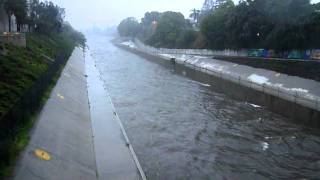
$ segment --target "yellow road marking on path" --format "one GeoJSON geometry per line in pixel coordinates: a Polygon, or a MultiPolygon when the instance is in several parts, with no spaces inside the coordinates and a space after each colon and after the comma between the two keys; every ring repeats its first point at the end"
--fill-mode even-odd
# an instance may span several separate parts
{"type": "Polygon", "coordinates": [[[34,153],[38,158],[42,160],[47,161],[51,160],[51,157],[49,153],[45,151],[40,149],[36,149],[34,152],[34,153]]]}

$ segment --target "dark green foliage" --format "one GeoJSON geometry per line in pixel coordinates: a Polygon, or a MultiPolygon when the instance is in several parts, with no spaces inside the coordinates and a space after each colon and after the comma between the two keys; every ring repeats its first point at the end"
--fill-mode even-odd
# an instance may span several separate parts
{"type": "Polygon", "coordinates": [[[139,33],[141,29],[140,25],[136,19],[132,17],[130,17],[125,19],[119,24],[118,29],[118,31],[121,36],[130,37],[136,37],[138,33],[139,33]]]}
{"type": "Polygon", "coordinates": [[[27,48],[22,48],[11,45],[1,45],[5,53],[0,56],[0,107],[0,118],[26,90],[34,81],[36,78],[46,70],[47,65],[43,59],[43,55],[50,57],[54,59],[59,55],[70,55],[74,47],[78,45],[84,46],[85,42],[85,38],[83,34],[74,30],[71,25],[63,22],[64,10],[50,2],[40,2],[37,0],[30,0],[28,10],[26,0],[2,0],[1,3],[8,13],[16,15],[18,22],[23,22],[27,16],[27,11],[29,11],[28,16],[33,23],[37,25],[36,32],[32,34],[27,34],[27,48]],[[35,33],[37,32],[44,32],[42,33],[35,33]]]}
{"type": "Polygon", "coordinates": [[[154,11],[153,12],[149,12],[145,13],[145,15],[141,20],[141,28],[142,28],[140,33],[139,34],[139,38],[143,40],[144,41],[148,40],[155,32],[156,28],[161,16],[161,13],[154,11]]]}
{"type": "Polygon", "coordinates": [[[46,70],[47,65],[41,58],[40,54],[35,54],[30,51],[23,48],[19,48],[12,45],[6,45],[5,47],[8,52],[6,56],[1,56],[0,73],[0,118],[15,102],[40,74],[46,70]]]}
{"type": "Polygon", "coordinates": [[[202,8],[199,18],[200,22],[201,21],[208,15],[213,11],[218,8],[222,5],[226,3],[228,3],[226,2],[230,0],[205,0],[203,4],[202,8]]]}
{"type": "Polygon", "coordinates": [[[156,21],[157,23],[160,19],[161,15],[162,14],[156,11],[151,11],[153,12],[149,12],[145,13],[144,18],[142,18],[141,23],[142,26],[145,27],[150,27],[148,26],[152,25],[152,23],[156,21]]]}
{"type": "MultiPolygon", "coordinates": [[[[64,55],[64,57],[68,57],[72,52],[75,46],[82,45],[85,41],[82,34],[80,34],[73,30],[69,25],[64,25],[60,33],[52,33],[49,35],[35,33],[31,34],[27,34],[27,48],[22,48],[7,44],[3,45],[6,53],[1,55],[0,56],[0,125],[3,129],[6,127],[4,122],[2,121],[5,114],[14,107],[29,89],[30,87],[34,87],[36,80],[47,71],[50,65],[46,59],[45,61],[44,55],[54,59],[59,55],[64,55]]],[[[28,144],[28,133],[34,121],[22,121],[22,118],[17,129],[17,134],[13,134],[8,137],[4,137],[1,133],[0,148],[0,179],[11,174],[10,173],[11,167],[20,151],[28,144]]],[[[33,113],[28,111],[27,113],[33,113]]]]}
{"type": "Polygon", "coordinates": [[[153,12],[147,12],[142,20],[140,24],[133,18],[128,18],[122,21],[118,27],[118,31],[121,36],[132,37],[137,37],[149,44],[156,47],[179,48],[189,48],[193,47],[194,41],[196,40],[198,33],[192,30],[192,26],[190,22],[188,22],[181,13],[174,12],[168,11],[169,12],[160,13],[155,11],[153,12]]]}
{"type": "Polygon", "coordinates": [[[49,34],[53,32],[58,32],[61,30],[65,13],[64,9],[52,3],[47,1],[39,3],[37,0],[33,0],[32,5],[33,3],[32,9],[33,7],[32,12],[33,14],[31,18],[32,24],[33,22],[36,26],[35,30],[38,32],[43,33],[49,34]]]}
{"type": "Polygon", "coordinates": [[[181,33],[186,27],[186,22],[183,15],[180,13],[168,11],[163,13],[159,21],[155,32],[152,36],[147,42],[149,44],[158,47],[165,47],[172,48],[176,46],[176,42],[179,37],[180,37],[181,33]]]}
{"type": "MultiPolygon", "coordinates": [[[[5,10],[8,16],[10,16],[13,14],[16,16],[17,20],[18,29],[20,29],[20,26],[24,23],[26,22],[27,12],[27,1],[25,0],[2,0],[1,4],[2,3],[5,10]]],[[[11,20],[9,17],[9,22],[7,23],[11,24],[11,20]]],[[[11,27],[9,27],[9,31],[11,31],[11,27]]]]}
{"type": "Polygon", "coordinates": [[[234,8],[234,2],[230,0],[223,4],[222,4],[214,10],[214,11],[204,18],[201,24],[201,31],[206,38],[208,43],[209,47],[215,49],[225,49],[223,48],[227,46],[232,42],[228,42],[227,37],[228,39],[228,35],[226,31],[227,29],[227,22],[229,19],[234,8]]]}
{"type": "MultiPolygon", "coordinates": [[[[65,13],[63,9],[49,1],[40,2],[39,0],[29,0],[31,1],[23,0],[2,0],[1,2],[8,15],[10,16],[14,14],[17,20],[18,31],[20,31],[22,25],[29,25],[29,30],[34,29],[38,32],[44,33],[48,34],[58,32],[61,30],[63,23],[64,15],[65,13]]],[[[9,24],[11,24],[11,20],[9,17],[9,24]]],[[[11,31],[11,29],[8,30],[11,31]]]]}
{"type": "Polygon", "coordinates": [[[203,19],[201,26],[201,31],[207,40],[209,48],[220,49],[229,48],[233,49],[248,48],[266,48],[280,50],[319,48],[319,27],[320,23],[319,18],[320,14],[316,10],[317,5],[311,5],[309,0],[254,0],[242,0],[236,7],[226,6],[227,1],[214,8],[210,14],[203,19]]]}
{"type": "Polygon", "coordinates": [[[0,62],[0,115],[3,115],[15,102],[26,90],[35,80],[35,79],[47,69],[47,65],[43,58],[43,54],[54,59],[60,54],[70,55],[73,49],[77,44],[82,43],[82,40],[76,40],[69,30],[65,32],[60,34],[53,34],[49,36],[45,35],[31,34],[27,35],[27,49],[23,48],[16,47],[12,45],[5,45],[5,48],[8,53],[0,56],[1,61],[0,62]]]}
{"type": "Polygon", "coordinates": [[[70,56],[75,46],[85,46],[86,39],[83,34],[73,29],[70,24],[63,22],[64,14],[64,10],[50,2],[40,2],[37,0],[29,0],[29,6],[27,6],[26,0],[0,0],[0,6],[5,8],[9,15],[15,14],[18,24],[18,31],[21,25],[28,24],[30,29],[35,29],[34,33],[26,33],[27,43],[27,48],[23,48],[8,44],[0,44],[0,125],[2,129],[0,144],[0,179],[10,175],[10,172],[19,153],[28,144],[28,133],[33,124],[33,120],[28,119],[29,115],[35,111],[39,104],[43,93],[45,89],[56,78],[52,78],[63,65],[65,58],[70,56]],[[48,57],[55,62],[49,63],[48,57]],[[12,114],[16,115],[13,119],[12,114]],[[39,84],[39,77],[41,82],[39,84]]]}
{"type": "Polygon", "coordinates": [[[320,2],[318,3],[313,5],[314,9],[318,11],[319,13],[320,7],[320,2]]]}
{"type": "Polygon", "coordinates": [[[194,45],[195,42],[198,36],[198,32],[195,31],[190,29],[186,29],[188,30],[183,30],[180,34],[180,35],[177,40],[176,45],[176,47],[184,49],[190,49],[195,48],[194,45]]]}
{"type": "Polygon", "coordinates": [[[272,49],[280,51],[315,49],[320,48],[320,3],[311,5],[310,0],[240,0],[239,4],[235,5],[232,0],[206,0],[199,16],[197,9],[193,10],[191,16],[195,20],[199,19],[200,23],[200,33],[192,32],[194,30],[191,22],[185,19],[181,13],[171,12],[167,12],[163,13],[155,12],[146,13],[140,25],[141,29],[138,35],[140,39],[148,44],[156,47],[175,48],[200,48],[223,49],[272,49]]]}
{"type": "MultiPolygon", "coordinates": [[[[320,48],[320,12],[315,12],[311,14],[304,24],[302,30],[303,28],[303,32],[305,35],[306,43],[305,47],[310,49],[313,48],[320,48]]],[[[320,3],[317,4],[320,5],[320,3]]],[[[320,10],[320,7],[319,8],[320,10]]]]}

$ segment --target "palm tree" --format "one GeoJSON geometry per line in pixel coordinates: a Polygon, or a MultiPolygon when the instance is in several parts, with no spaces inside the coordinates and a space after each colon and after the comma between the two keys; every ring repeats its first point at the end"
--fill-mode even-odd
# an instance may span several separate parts
{"type": "Polygon", "coordinates": [[[201,10],[200,12],[200,10],[196,10],[195,8],[190,11],[193,13],[190,14],[190,18],[193,18],[196,23],[198,23],[200,15],[201,10]]]}

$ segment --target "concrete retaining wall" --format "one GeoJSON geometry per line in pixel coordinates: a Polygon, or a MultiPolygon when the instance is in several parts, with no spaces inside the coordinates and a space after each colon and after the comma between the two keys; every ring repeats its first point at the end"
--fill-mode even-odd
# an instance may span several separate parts
{"type": "Polygon", "coordinates": [[[224,79],[216,75],[201,71],[202,70],[193,66],[188,66],[184,64],[174,63],[158,56],[140,51],[127,46],[119,45],[118,46],[124,49],[134,53],[140,56],[152,61],[166,66],[174,64],[176,71],[193,79],[205,83],[209,84],[213,84],[212,88],[216,91],[224,93],[236,99],[252,103],[261,105],[266,107],[272,111],[288,118],[297,123],[304,124],[315,127],[320,127],[320,112],[316,110],[276,96],[271,94],[266,93],[253,88],[247,87],[229,80],[224,79]]]}
{"type": "Polygon", "coordinates": [[[239,50],[239,51],[227,49],[225,50],[219,50],[214,51],[206,49],[172,49],[160,48],[156,48],[149,46],[146,45],[139,40],[135,38],[134,42],[140,49],[144,49],[145,52],[149,52],[153,54],[155,53],[160,54],[183,54],[192,55],[211,56],[217,55],[224,56],[234,56],[247,57],[248,52],[246,51],[248,50],[239,50]]]}
{"type": "Polygon", "coordinates": [[[26,47],[26,39],[25,34],[21,33],[4,33],[6,34],[1,34],[0,37],[0,42],[3,43],[11,44],[21,47],[26,47]]]}
{"type": "Polygon", "coordinates": [[[292,59],[297,59],[302,60],[300,59],[309,60],[320,60],[320,51],[319,49],[307,50],[294,50],[281,52],[277,52],[273,50],[265,49],[250,49],[234,50],[230,49],[220,50],[196,49],[172,49],[160,48],[156,48],[146,45],[138,39],[135,39],[134,42],[137,46],[138,48],[142,49],[146,52],[148,52],[152,54],[182,54],[189,55],[212,56],[216,56],[239,57],[248,57],[269,58],[292,59]]]}
{"type": "Polygon", "coordinates": [[[297,123],[305,124],[311,126],[315,127],[320,127],[320,112],[310,108],[301,105],[278,97],[270,94],[264,93],[253,88],[250,88],[221,78],[198,70],[191,67],[188,67],[182,64],[175,64],[175,70],[181,74],[183,74],[193,79],[198,81],[202,81],[202,83],[212,84],[211,88],[216,91],[226,94],[229,96],[242,101],[246,101],[251,103],[260,105],[266,107],[273,112],[280,114],[288,118],[297,123]]]}

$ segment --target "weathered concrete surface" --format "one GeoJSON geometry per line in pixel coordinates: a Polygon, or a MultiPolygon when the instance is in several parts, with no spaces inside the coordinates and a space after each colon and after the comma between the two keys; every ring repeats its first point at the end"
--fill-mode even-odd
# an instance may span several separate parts
{"type": "Polygon", "coordinates": [[[90,105],[91,117],[93,126],[94,142],[94,149],[95,149],[98,172],[99,179],[122,180],[133,180],[146,179],[144,174],[123,127],[117,115],[109,95],[108,95],[100,78],[100,74],[95,67],[95,64],[89,52],[86,57],[86,67],[88,78],[88,89],[90,105]]]}
{"type": "Polygon", "coordinates": [[[33,130],[30,142],[18,163],[15,170],[13,178],[18,180],[35,179],[51,179],[55,180],[88,179],[92,180],[97,179],[96,167],[94,150],[93,146],[92,131],[88,101],[87,86],[85,75],[85,63],[83,53],[81,49],[75,49],[49,99],[45,105],[39,117],[38,122],[33,130]],[[40,160],[33,152],[37,149],[41,149],[47,152],[51,155],[51,160],[47,161],[40,160]]]}
{"type": "Polygon", "coordinates": [[[151,55],[159,57],[165,60],[169,60],[173,59],[177,63],[182,64],[207,71],[208,73],[217,75],[220,77],[224,77],[235,80],[241,79],[241,84],[247,85],[251,88],[255,88],[264,92],[272,95],[276,95],[276,92],[279,97],[286,100],[291,101],[316,110],[320,111],[320,82],[295,76],[288,75],[269,70],[257,68],[219,60],[204,56],[200,56],[180,54],[157,54],[157,52],[149,52],[144,49],[140,49],[139,46],[135,46],[134,44],[126,45],[126,43],[123,43],[118,45],[128,50],[137,51],[143,52],[151,55]],[[280,91],[282,95],[279,95],[279,93],[274,91],[280,91]],[[268,90],[260,90],[265,87],[268,90]],[[299,96],[299,98],[295,97],[299,96]]]}
{"type": "Polygon", "coordinates": [[[210,58],[201,56],[172,55],[160,55],[161,57],[166,58],[170,56],[174,57],[178,61],[204,68],[212,71],[219,72],[244,79],[250,80],[254,82],[254,80],[248,78],[252,75],[257,75],[263,77],[267,79],[266,84],[272,86],[277,87],[281,87],[283,90],[292,92],[297,91],[299,95],[303,95],[316,98],[320,96],[320,82],[295,76],[285,75],[287,74],[281,74],[271,70],[261,69],[243,65],[239,65],[235,63],[228,62],[210,58]]]}
{"type": "Polygon", "coordinates": [[[14,33],[8,33],[4,34],[0,34],[0,42],[2,43],[13,44],[13,45],[26,48],[26,37],[24,33],[18,33],[20,34],[14,33]]]}
{"type": "Polygon", "coordinates": [[[228,62],[221,61],[202,56],[196,56],[172,54],[154,54],[135,47],[133,48],[129,46],[121,44],[115,44],[118,46],[145,58],[161,64],[165,64],[174,63],[176,72],[180,69],[182,74],[192,78],[197,76],[202,77],[199,79],[193,78],[210,84],[212,83],[222,88],[226,94],[242,100],[268,107],[272,111],[285,116],[294,121],[314,127],[320,127],[320,123],[319,119],[320,115],[320,105],[319,101],[320,95],[320,83],[316,81],[278,73],[273,71],[246,66],[228,62]],[[254,77],[258,77],[257,82],[252,82],[250,78],[254,75],[254,77]],[[260,78],[265,81],[260,85],[259,78],[260,78]],[[301,98],[296,98],[297,94],[301,98]]]}

